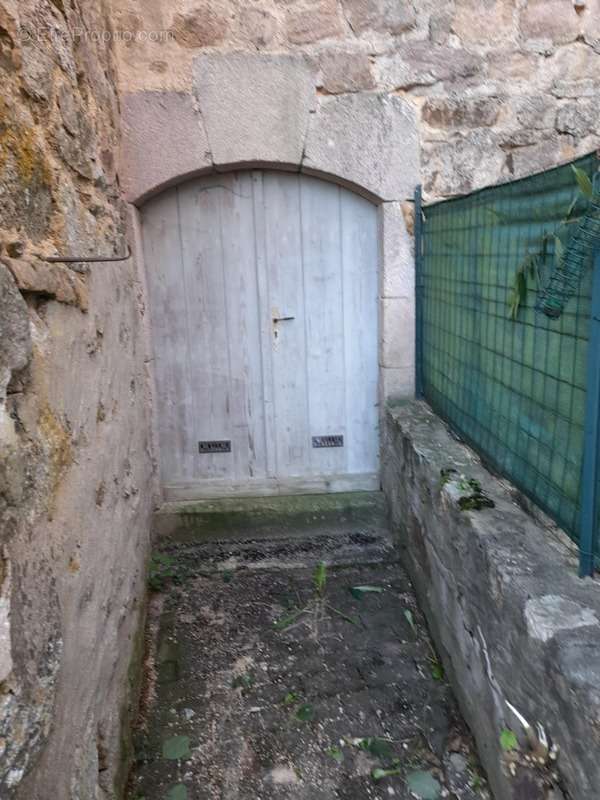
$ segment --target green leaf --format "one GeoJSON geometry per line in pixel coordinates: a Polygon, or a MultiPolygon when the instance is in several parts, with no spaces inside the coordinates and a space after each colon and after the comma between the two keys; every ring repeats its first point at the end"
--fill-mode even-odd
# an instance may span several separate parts
{"type": "Polygon", "coordinates": [[[177,784],[170,789],[167,794],[165,800],[187,800],[188,794],[186,786],[182,784],[177,784]]]}
{"type": "Polygon", "coordinates": [[[188,758],[190,756],[189,737],[185,736],[177,735],[165,740],[162,747],[162,754],[164,758],[171,760],[175,760],[188,758]]]}
{"type": "Polygon", "coordinates": [[[298,709],[295,715],[297,719],[304,722],[312,720],[314,718],[315,714],[314,708],[308,704],[302,704],[298,709]]]}
{"type": "Polygon", "coordinates": [[[372,755],[383,760],[387,761],[391,759],[393,755],[392,747],[389,741],[376,737],[370,737],[359,740],[358,746],[372,755]]]}
{"type": "Polygon", "coordinates": [[[526,275],[524,271],[520,271],[517,275],[516,287],[520,303],[525,303],[527,295],[527,282],[526,275]]]}
{"type": "Polygon", "coordinates": [[[584,196],[588,198],[592,197],[593,193],[593,186],[591,181],[588,175],[584,171],[577,167],[571,165],[578,185],[580,189],[584,196]]]}
{"type": "Polygon", "coordinates": [[[560,238],[556,235],[554,235],[555,251],[555,259],[556,265],[560,267],[562,263],[564,252],[564,247],[563,243],[560,238]]]}
{"type": "Polygon", "coordinates": [[[331,747],[325,752],[338,763],[342,763],[344,759],[343,753],[341,749],[337,747],[331,747]]]}
{"type": "Polygon", "coordinates": [[[404,609],[404,615],[413,632],[415,636],[418,636],[418,632],[417,629],[412,612],[408,609],[404,609]]]}
{"type": "Polygon", "coordinates": [[[407,775],[407,785],[412,794],[421,800],[437,800],[441,795],[441,786],[439,782],[430,772],[424,771],[416,771],[407,775]]]}
{"type": "Polygon", "coordinates": [[[288,627],[292,624],[307,610],[303,608],[294,612],[291,614],[281,618],[281,619],[274,622],[274,626],[276,630],[283,630],[288,627]]]}
{"type": "Polygon", "coordinates": [[[350,591],[353,596],[357,599],[361,599],[366,594],[372,593],[381,594],[384,590],[382,587],[366,585],[364,586],[357,586],[351,587],[350,591]]]}
{"type": "Polygon", "coordinates": [[[511,729],[503,728],[500,734],[500,744],[503,750],[506,752],[513,750],[519,750],[519,745],[518,740],[514,732],[511,729]]]}
{"type": "Polygon", "coordinates": [[[327,604],[327,608],[345,621],[350,623],[354,625],[359,625],[358,620],[345,614],[331,605],[327,604]]]}
{"type": "Polygon", "coordinates": [[[401,774],[401,769],[387,769],[377,768],[372,770],[371,775],[372,779],[377,782],[387,777],[393,776],[401,774]]]}
{"type": "Polygon", "coordinates": [[[313,581],[315,589],[318,595],[322,597],[324,594],[326,586],[327,572],[326,564],[324,562],[320,562],[317,566],[314,573],[313,577],[313,581]]]}
{"type": "Polygon", "coordinates": [[[444,679],[444,670],[442,665],[440,661],[436,659],[431,659],[431,674],[434,680],[441,681],[444,679]]]}
{"type": "Polygon", "coordinates": [[[298,695],[294,692],[288,692],[283,699],[283,704],[287,706],[295,704],[299,700],[298,695]]]}

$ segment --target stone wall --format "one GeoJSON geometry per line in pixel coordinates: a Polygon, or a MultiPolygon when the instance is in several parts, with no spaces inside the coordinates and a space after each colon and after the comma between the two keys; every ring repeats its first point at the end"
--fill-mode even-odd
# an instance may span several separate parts
{"type": "Polygon", "coordinates": [[[422,178],[427,198],[446,196],[543,169],[594,149],[600,142],[596,110],[600,81],[600,0],[422,0],[417,3],[400,0],[178,0],[167,3],[162,0],[112,0],[121,88],[125,94],[145,90],[191,92],[193,77],[192,63],[200,51],[291,51],[305,54],[317,67],[317,86],[322,104],[331,95],[366,92],[380,92],[403,97],[413,104],[419,116],[422,147],[422,178]]]}
{"type": "Polygon", "coordinates": [[[109,29],[104,3],[67,0],[0,0],[0,405],[0,797],[24,800],[115,798],[124,779],[122,762],[130,709],[135,702],[135,686],[127,674],[134,654],[140,650],[140,625],[143,615],[152,469],[148,438],[150,405],[145,368],[143,287],[132,260],[121,263],[70,266],[45,262],[44,256],[59,254],[118,255],[126,249],[126,210],[120,200],[115,164],[119,127],[113,58],[108,44],[85,33],[109,29]]]}
{"type": "Polygon", "coordinates": [[[577,577],[577,554],[567,537],[546,521],[525,511],[519,494],[486,471],[474,453],[457,441],[425,403],[414,401],[388,409],[383,450],[383,483],[391,514],[393,533],[466,718],[473,732],[496,800],[585,800],[597,794],[600,778],[598,723],[600,719],[600,583],[577,577]],[[471,496],[468,479],[476,480],[495,507],[461,511],[461,499],[471,496]],[[515,733],[519,748],[503,749],[500,736],[504,730],[515,733]]]}

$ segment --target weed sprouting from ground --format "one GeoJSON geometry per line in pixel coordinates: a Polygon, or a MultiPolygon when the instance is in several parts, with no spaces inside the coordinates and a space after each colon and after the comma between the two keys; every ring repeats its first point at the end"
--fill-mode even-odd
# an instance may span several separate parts
{"type": "Polygon", "coordinates": [[[298,624],[308,624],[313,638],[318,639],[320,627],[327,617],[327,612],[334,614],[351,624],[356,625],[358,621],[335,608],[326,599],[327,577],[327,565],[323,562],[319,562],[313,574],[313,580],[314,592],[312,597],[306,605],[277,620],[274,624],[275,629],[280,631],[287,630],[298,624]]]}

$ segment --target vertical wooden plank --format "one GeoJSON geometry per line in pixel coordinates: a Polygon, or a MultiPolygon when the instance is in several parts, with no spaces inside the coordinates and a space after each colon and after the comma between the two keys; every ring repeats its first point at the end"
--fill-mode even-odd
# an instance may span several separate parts
{"type": "Polygon", "coordinates": [[[251,174],[246,172],[228,175],[227,186],[220,191],[222,258],[224,279],[225,307],[229,348],[230,385],[229,390],[234,473],[237,480],[267,476],[260,324],[257,285],[253,183],[251,174]]]}
{"type": "Polygon", "coordinates": [[[302,266],[304,289],[305,327],[309,416],[310,414],[309,443],[312,436],[344,435],[344,447],[311,449],[312,474],[343,474],[347,468],[346,391],[344,334],[344,300],[342,244],[341,240],[340,187],[314,178],[301,177],[302,266]]]}
{"type": "Polygon", "coordinates": [[[192,181],[181,186],[178,191],[181,246],[183,259],[185,292],[188,309],[188,331],[191,375],[188,402],[194,409],[196,453],[192,478],[232,478],[234,474],[233,453],[201,454],[196,451],[199,440],[233,439],[231,412],[231,377],[222,243],[220,213],[220,185],[230,183],[228,176],[219,176],[218,181],[192,181]]]}
{"type": "Polygon", "coordinates": [[[267,268],[269,277],[270,310],[271,318],[293,317],[293,319],[272,323],[272,352],[276,442],[278,473],[279,478],[310,474],[310,454],[308,397],[306,379],[306,348],[304,326],[304,308],[301,260],[302,240],[301,236],[299,176],[273,172],[264,174],[264,196],[266,213],[265,230],[267,268]]]}
{"type": "Polygon", "coordinates": [[[263,171],[256,170],[252,174],[255,264],[259,329],[260,365],[263,396],[263,446],[266,462],[266,475],[274,478],[278,472],[276,438],[272,349],[273,345],[273,332],[267,259],[264,188],[263,183],[263,171]]]}
{"type": "Polygon", "coordinates": [[[154,349],[161,476],[163,482],[188,478],[193,470],[194,415],[189,400],[189,379],[187,313],[183,279],[182,257],[180,244],[176,189],[170,189],[145,205],[141,217],[150,304],[151,326],[154,343],[154,349]]]}
{"type": "Polygon", "coordinates": [[[377,214],[375,206],[363,198],[344,190],[340,195],[342,240],[344,315],[344,341],[346,368],[346,418],[348,434],[347,467],[350,473],[377,472],[379,467],[378,346],[378,255],[377,214]]]}

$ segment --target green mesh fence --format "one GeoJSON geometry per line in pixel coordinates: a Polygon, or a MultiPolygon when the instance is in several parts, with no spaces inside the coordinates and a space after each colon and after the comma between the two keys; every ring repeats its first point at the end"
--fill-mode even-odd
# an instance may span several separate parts
{"type": "MultiPolygon", "coordinates": [[[[418,284],[420,315],[417,341],[423,393],[432,408],[481,454],[486,464],[508,478],[541,507],[574,538],[578,539],[586,384],[586,363],[591,301],[591,268],[583,269],[559,316],[553,319],[536,312],[536,299],[561,261],[570,234],[585,212],[586,201],[570,164],[537,175],[423,207],[423,245],[418,284]]],[[[595,154],[572,163],[591,178],[599,169],[595,154]]]]}

